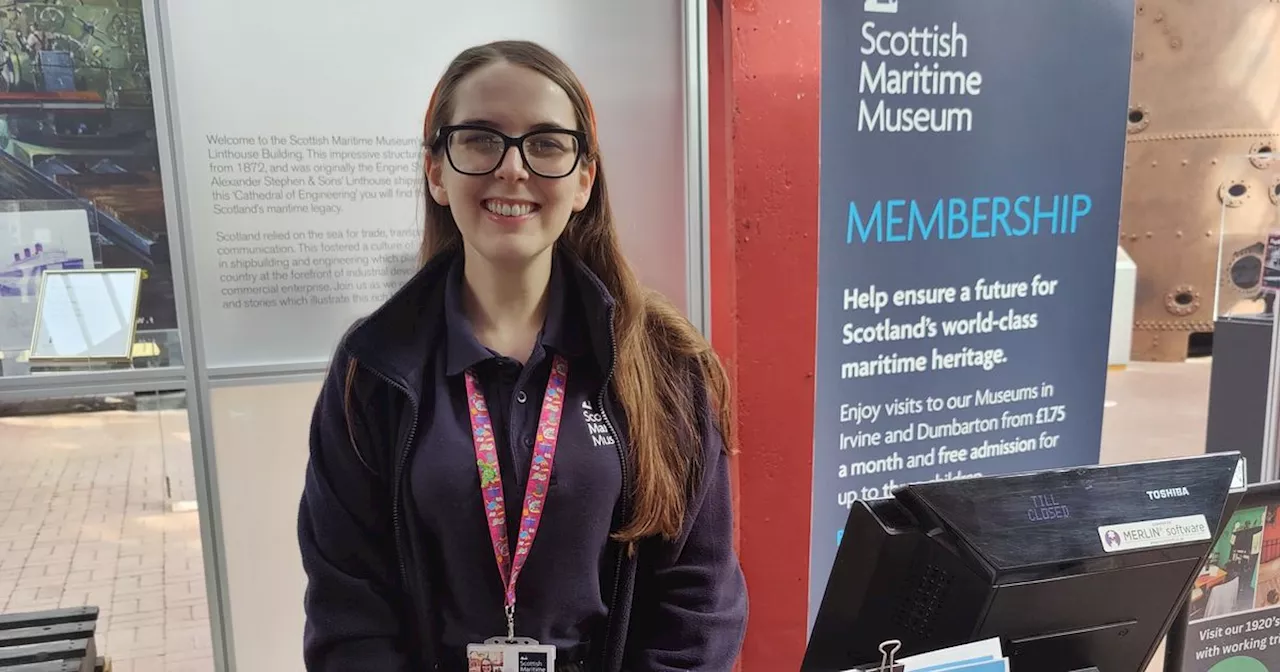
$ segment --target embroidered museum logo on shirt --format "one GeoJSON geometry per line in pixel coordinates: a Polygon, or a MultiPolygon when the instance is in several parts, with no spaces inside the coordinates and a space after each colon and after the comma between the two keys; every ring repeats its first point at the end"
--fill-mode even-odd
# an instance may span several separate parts
{"type": "Polygon", "coordinates": [[[603,414],[596,411],[590,401],[582,401],[582,408],[583,415],[593,446],[615,446],[615,441],[604,419],[603,414]]]}

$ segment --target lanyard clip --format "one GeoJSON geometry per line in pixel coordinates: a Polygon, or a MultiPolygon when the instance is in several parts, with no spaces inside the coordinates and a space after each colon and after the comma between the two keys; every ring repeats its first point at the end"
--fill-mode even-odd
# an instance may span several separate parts
{"type": "Polygon", "coordinates": [[[508,632],[508,639],[515,639],[515,623],[514,619],[515,615],[515,608],[514,604],[507,604],[505,608],[508,632]]]}

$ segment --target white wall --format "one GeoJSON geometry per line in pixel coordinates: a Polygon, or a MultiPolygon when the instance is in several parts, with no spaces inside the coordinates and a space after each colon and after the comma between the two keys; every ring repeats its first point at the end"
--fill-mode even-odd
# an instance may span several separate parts
{"type": "Polygon", "coordinates": [[[303,671],[300,655],[304,617],[302,600],[306,585],[297,543],[296,518],[308,454],[308,435],[311,412],[320,388],[319,381],[215,388],[211,392],[209,420],[212,427],[220,497],[219,510],[224,546],[237,670],[303,671]]]}

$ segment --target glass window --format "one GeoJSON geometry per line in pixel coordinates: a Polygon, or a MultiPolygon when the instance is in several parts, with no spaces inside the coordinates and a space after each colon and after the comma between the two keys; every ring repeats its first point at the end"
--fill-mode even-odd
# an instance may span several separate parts
{"type": "Polygon", "coordinates": [[[118,3],[18,3],[0,10],[0,378],[43,372],[182,366],[174,290],[150,72],[140,0],[122,0],[118,3]],[[28,358],[43,272],[62,269],[139,269],[143,278],[136,313],[137,343],[130,361],[110,363],[92,361],[32,364],[28,358]]]}

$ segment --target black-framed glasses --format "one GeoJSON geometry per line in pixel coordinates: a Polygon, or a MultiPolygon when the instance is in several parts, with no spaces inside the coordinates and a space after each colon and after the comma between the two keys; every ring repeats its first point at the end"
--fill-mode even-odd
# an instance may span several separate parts
{"type": "Polygon", "coordinates": [[[587,143],[586,132],[566,129],[535,130],[518,137],[512,137],[488,127],[475,125],[454,125],[441,128],[437,137],[437,147],[442,143],[451,166],[459,173],[475,176],[489,175],[498,168],[511,147],[516,147],[526,168],[532,173],[547,178],[562,178],[571,174],[578,166],[587,143]]]}

